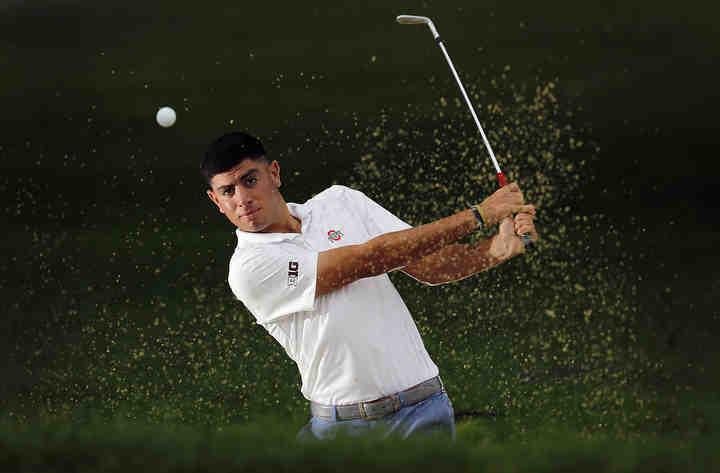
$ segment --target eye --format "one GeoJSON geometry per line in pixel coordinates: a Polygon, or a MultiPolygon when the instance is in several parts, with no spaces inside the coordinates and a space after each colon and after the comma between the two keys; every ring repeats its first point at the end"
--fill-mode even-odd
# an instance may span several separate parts
{"type": "Polygon", "coordinates": [[[222,193],[224,194],[222,195],[227,195],[232,194],[234,190],[234,186],[229,186],[225,188],[222,193]]]}
{"type": "Polygon", "coordinates": [[[253,176],[254,177],[251,177],[247,178],[247,182],[252,185],[258,182],[258,178],[253,176]]]}

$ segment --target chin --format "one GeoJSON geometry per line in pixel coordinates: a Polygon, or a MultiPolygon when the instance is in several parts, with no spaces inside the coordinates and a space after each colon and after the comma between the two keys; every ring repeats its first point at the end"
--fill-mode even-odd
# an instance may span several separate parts
{"type": "Polygon", "coordinates": [[[260,223],[256,223],[258,224],[254,224],[248,225],[249,224],[237,225],[237,226],[241,231],[257,233],[263,231],[267,226],[266,224],[260,223]]]}

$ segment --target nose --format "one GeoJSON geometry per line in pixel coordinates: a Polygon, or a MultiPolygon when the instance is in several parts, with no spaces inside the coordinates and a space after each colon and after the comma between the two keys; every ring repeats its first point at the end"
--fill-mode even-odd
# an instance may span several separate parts
{"type": "Polygon", "coordinates": [[[247,207],[253,204],[253,198],[249,193],[241,191],[236,191],[235,194],[234,199],[237,205],[243,207],[247,207]]]}

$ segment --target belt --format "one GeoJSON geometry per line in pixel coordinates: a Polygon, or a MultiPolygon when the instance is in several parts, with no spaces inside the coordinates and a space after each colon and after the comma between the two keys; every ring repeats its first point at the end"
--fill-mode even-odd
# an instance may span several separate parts
{"type": "Polygon", "coordinates": [[[311,401],[310,409],[312,416],[321,419],[331,421],[335,420],[339,421],[344,420],[361,419],[370,420],[382,417],[397,411],[402,407],[416,404],[437,393],[445,391],[441,378],[437,376],[403,391],[375,400],[343,405],[323,405],[311,401]]]}

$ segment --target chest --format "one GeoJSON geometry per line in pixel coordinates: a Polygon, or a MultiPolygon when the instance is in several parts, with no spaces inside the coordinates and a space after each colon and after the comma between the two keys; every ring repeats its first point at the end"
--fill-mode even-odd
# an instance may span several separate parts
{"type": "Polygon", "coordinates": [[[367,242],[371,236],[364,222],[359,216],[349,213],[332,215],[313,223],[306,235],[306,243],[310,245],[314,250],[323,251],[344,246],[360,244],[367,242]]]}

